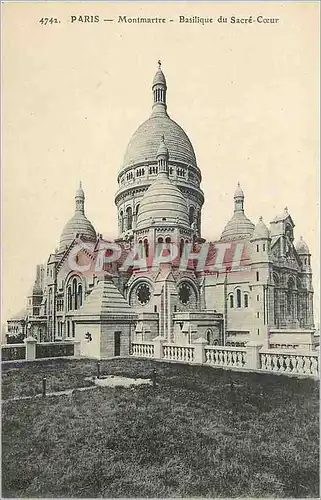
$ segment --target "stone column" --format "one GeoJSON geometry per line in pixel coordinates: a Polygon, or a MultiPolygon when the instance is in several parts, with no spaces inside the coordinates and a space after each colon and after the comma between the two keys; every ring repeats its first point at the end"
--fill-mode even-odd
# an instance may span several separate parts
{"type": "Polygon", "coordinates": [[[278,298],[279,300],[279,317],[280,321],[278,329],[284,327],[286,320],[287,313],[287,309],[286,292],[284,288],[281,288],[279,294],[278,298]]]}
{"type": "Polygon", "coordinates": [[[193,343],[194,349],[194,362],[202,364],[205,363],[205,346],[209,344],[208,343],[206,339],[202,337],[197,338],[193,343]]]}
{"type": "Polygon", "coordinates": [[[298,313],[297,308],[297,291],[294,291],[292,297],[292,307],[293,305],[292,312],[292,318],[293,326],[296,327],[297,327],[298,323],[297,317],[298,313]]]}
{"type": "Polygon", "coordinates": [[[246,368],[252,369],[255,370],[260,369],[260,356],[259,352],[263,345],[262,342],[251,341],[247,343],[246,348],[246,368]]]}
{"type": "Polygon", "coordinates": [[[74,357],[80,357],[81,348],[80,347],[80,341],[74,341],[74,357]]]}
{"type": "Polygon", "coordinates": [[[161,336],[159,336],[153,339],[154,345],[154,358],[159,359],[163,358],[163,345],[165,341],[165,338],[161,336]]]}
{"type": "Polygon", "coordinates": [[[25,347],[25,359],[29,361],[35,360],[36,358],[36,347],[37,341],[34,337],[30,336],[28,336],[28,337],[24,339],[25,347]]]}
{"type": "Polygon", "coordinates": [[[310,328],[314,328],[313,308],[313,293],[309,292],[308,299],[308,324],[310,328]]]}

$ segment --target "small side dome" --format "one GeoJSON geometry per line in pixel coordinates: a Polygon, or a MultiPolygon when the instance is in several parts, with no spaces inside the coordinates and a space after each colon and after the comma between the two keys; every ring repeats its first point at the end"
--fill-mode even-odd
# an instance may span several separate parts
{"type": "Polygon", "coordinates": [[[138,230],[148,227],[153,223],[180,223],[188,228],[190,227],[188,213],[188,209],[186,201],[182,193],[168,178],[164,177],[155,180],[145,193],[140,205],[138,213],[136,229],[138,230]]]}
{"type": "Polygon", "coordinates": [[[305,241],[303,240],[302,235],[296,245],[296,249],[297,253],[302,255],[306,255],[310,254],[309,248],[305,241]]]}
{"type": "Polygon", "coordinates": [[[169,155],[163,135],[161,139],[157,154],[158,170],[157,179],[153,182],[144,195],[140,204],[137,219],[136,230],[145,229],[156,223],[183,224],[186,228],[190,228],[187,203],[185,199],[178,187],[171,182],[168,176],[168,161],[169,155]]]}
{"type": "Polygon", "coordinates": [[[258,239],[269,239],[270,237],[270,233],[267,227],[264,222],[262,217],[260,217],[259,220],[254,229],[253,235],[251,239],[253,240],[258,239]]]}
{"type": "Polygon", "coordinates": [[[235,212],[232,218],[226,225],[223,231],[220,239],[223,241],[231,241],[241,239],[246,239],[251,237],[253,233],[254,228],[254,224],[241,212],[235,212]]]}
{"type": "Polygon", "coordinates": [[[59,250],[62,251],[66,249],[72,242],[75,238],[77,234],[81,235],[89,239],[96,239],[96,232],[92,224],[85,215],[84,205],[85,201],[85,195],[80,182],[79,187],[76,192],[75,199],[75,212],[73,217],[68,221],[63,230],[61,234],[60,241],[59,250]]]}
{"type": "Polygon", "coordinates": [[[251,237],[253,233],[254,229],[254,225],[246,216],[244,212],[244,194],[239,182],[236,189],[234,196],[234,213],[230,221],[226,225],[221,235],[220,241],[230,241],[242,239],[247,239],[251,237]]]}
{"type": "Polygon", "coordinates": [[[72,242],[75,238],[77,234],[89,239],[96,239],[96,232],[93,226],[86,216],[80,213],[76,213],[69,221],[65,226],[62,232],[60,239],[60,243],[59,247],[60,251],[66,249],[72,242]]]}

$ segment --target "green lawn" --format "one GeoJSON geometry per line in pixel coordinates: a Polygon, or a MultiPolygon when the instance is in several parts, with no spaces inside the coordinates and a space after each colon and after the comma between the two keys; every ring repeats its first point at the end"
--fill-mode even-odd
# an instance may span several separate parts
{"type": "MultiPolygon", "coordinates": [[[[156,365],[158,386],[136,386],[132,388],[99,388],[86,392],[74,391],[73,395],[4,403],[2,409],[3,414],[2,445],[3,452],[2,475],[3,497],[194,497],[272,496],[277,497],[318,497],[319,466],[318,383],[312,380],[269,375],[234,372],[204,367],[154,362],[150,360],[121,359],[102,362],[102,372],[136,377],[148,377],[156,365]]],[[[96,362],[85,360],[54,360],[13,366],[5,365],[3,369],[3,399],[25,394],[41,392],[41,378],[47,376],[49,391],[84,386],[84,377],[94,375],[96,371],[96,362]]]]}

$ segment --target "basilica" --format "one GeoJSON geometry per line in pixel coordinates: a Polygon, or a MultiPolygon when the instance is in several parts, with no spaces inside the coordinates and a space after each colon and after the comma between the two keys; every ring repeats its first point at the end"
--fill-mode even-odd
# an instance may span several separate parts
{"type": "Polygon", "coordinates": [[[152,83],[152,109],[149,118],[139,126],[129,141],[118,176],[118,190],[115,196],[118,218],[118,235],[114,243],[121,249],[121,257],[106,266],[103,273],[96,272],[94,267],[86,264],[96,261],[102,239],[85,215],[85,194],[81,183],[76,191],[74,215],[63,228],[58,248],[50,254],[45,265],[37,265],[35,282],[28,295],[25,309],[10,319],[7,324],[7,337],[9,344],[15,338],[31,335],[41,341],[80,340],[82,355],[99,357],[129,354],[132,340],[144,342],[161,337],[171,344],[188,345],[202,336],[209,344],[243,346],[251,340],[259,340],[268,347],[311,349],[314,329],[311,257],[308,246],[301,236],[295,243],[293,219],[286,208],[267,225],[260,216],[254,223],[245,214],[245,196],[241,186],[235,182],[236,189],[231,199],[232,216],[223,229],[219,242],[206,242],[202,235],[202,212],[204,197],[201,186],[202,176],[191,141],[182,127],[170,117],[166,104],[167,84],[160,62],[152,83]],[[205,245],[212,258],[224,249],[226,258],[210,272],[201,269],[195,256],[205,245]],[[134,246],[140,249],[147,265],[124,268],[124,262],[134,246]],[[154,266],[152,257],[172,254],[172,258],[160,260],[159,266],[154,266]],[[193,256],[182,268],[181,259],[187,249],[193,256]],[[242,266],[232,265],[237,252],[242,266]],[[70,255],[75,255],[76,267],[70,267],[70,255]],[[87,242],[76,254],[78,242],[87,242]]]}

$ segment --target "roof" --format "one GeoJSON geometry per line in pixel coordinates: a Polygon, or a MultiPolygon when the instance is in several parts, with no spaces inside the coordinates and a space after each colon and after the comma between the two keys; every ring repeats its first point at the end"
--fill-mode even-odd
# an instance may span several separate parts
{"type": "Polygon", "coordinates": [[[222,233],[221,237],[221,241],[229,241],[233,240],[250,238],[252,236],[254,228],[254,224],[245,216],[244,212],[235,212],[230,220],[226,225],[222,233]]]}
{"type": "Polygon", "coordinates": [[[24,308],[17,313],[10,317],[9,321],[14,320],[16,320],[25,319],[27,315],[27,312],[25,308],[24,308]]]}
{"type": "Polygon", "coordinates": [[[80,197],[84,199],[85,198],[85,194],[84,191],[82,187],[82,183],[80,180],[79,187],[76,192],[76,197],[80,197]]]}
{"type": "Polygon", "coordinates": [[[135,314],[131,307],[120,292],[116,287],[111,279],[106,277],[97,283],[90,294],[86,299],[83,306],[78,310],[77,315],[78,317],[92,315],[106,316],[111,315],[122,315],[135,314]]]}
{"type": "Polygon", "coordinates": [[[87,219],[85,215],[81,214],[80,212],[76,212],[72,218],[68,222],[65,226],[61,234],[60,241],[60,250],[62,250],[69,246],[75,238],[77,234],[82,235],[90,239],[96,239],[96,232],[91,222],[87,219]]]}
{"type": "Polygon", "coordinates": [[[236,190],[234,194],[234,198],[239,198],[237,197],[244,198],[244,193],[241,187],[239,181],[236,189],[236,190]]]}
{"type": "Polygon", "coordinates": [[[294,224],[292,219],[291,216],[288,211],[288,207],[285,207],[283,213],[279,215],[276,216],[271,223],[271,224],[279,222],[284,221],[289,218],[293,227],[294,227],[294,224]]]}
{"type": "Polygon", "coordinates": [[[125,153],[123,163],[123,168],[133,165],[148,162],[155,163],[158,150],[163,134],[166,138],[166,143],[171,161],[176,161],[197,166],[197,163],[193,147],[185,131],[174,121],[165,112],[159,113],[153,115],[147,120],[140,125],[130,140],[125,153]]]}
{"type": "Polygon", "coordinates": [[[159,84],[166,86],[166,80],[164,75],[160,67],[159,67],[154,77],[152,86],[159,84]]]}
{"type": "Polygon", "coordinates": [[[80,181],[79,189],[78,187],[75,197],[75,212],[73,216],[67,223],[64,227],[62,233],[61,233],[59,249],[61,251],[65,250],[72,242],[75,238],[77,234],[89,239],[96,239],[96,232],[92,224],[85,215],[84,204],[85,199],[85,195],[80,181]]]}
{"type": "Polygon", "coordinates": [[[306,255],[310,254],[309,248],[307,244],[303,239],[302,236],[301,236],[299,241],[296,244],[296,249],[297,253],[302,255],[306,254],[306,255]]]}
{"type": "Polygon", "coordinates": [[[269,230],[265,224],[262,217],[260,217],[258,222],[256,225],[251,239],[253,240],[256,239],[268,239],[270,238],[270,234],[269,230]]]}

